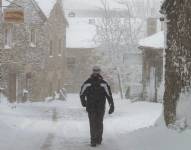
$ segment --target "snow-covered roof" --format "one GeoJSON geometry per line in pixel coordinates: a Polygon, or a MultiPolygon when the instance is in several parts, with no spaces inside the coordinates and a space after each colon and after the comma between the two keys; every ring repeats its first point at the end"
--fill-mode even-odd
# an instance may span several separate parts
{"type": "MultiPolygon", "coordinates": [[[[67,29],[66,30],[66,47],[69,48],[95,48],[100,46],[100,42],[96,42],[96,24],[99,24],[101,18],[99,17],[71,17],[67,16],[67,20],[69,25],[67,29]],[[93,21],[93,25],[92,23],[93,21]]],[[[131,22],[134,23],[134,28],[140,28],[140,25],[144,27],[141,19],[132,19],[131,22]]],[[[122,23],[123,22],[125,21],[124,18],[121,18],[122,23]]],[[[140,32],[144,32],[142,28],[141,27],[140,32]]]]}
{"type": "MultiPolygon", "coordinates": [[[[63,0],[64,4],[64,8],[67,9],[86,9],[90,10],[94,9],[92,10],[98,9],[103,7],[102,2],[101,4],[101,0],[63,0]]],[[[125,6],[120,4],[115,0],[106,0],[108,3],[110,8],[113,9],[124,9],[125,7],[125,6]]]]}
{"type": "Polygon", "coordinates": [[[89,23],[89,19],[92,19],[90,18],[86,18],[70,17],[72,18],[67,18],[69,25],[66,32],[66,47],[69,48],[95,48],[96,46],[95,41],[94,43],[94,38],[96,34],[96,26],[92,24],[89,23]]]}
{"type": "Polygon", "coordinates": [[[164,31],[160,31],[162,32],[159,32],[144,39],[141,39],[139,42],[139,46],[141,47],[145,47],[157,49],[163,49],[165,47],[164,38],[164,31]]]}

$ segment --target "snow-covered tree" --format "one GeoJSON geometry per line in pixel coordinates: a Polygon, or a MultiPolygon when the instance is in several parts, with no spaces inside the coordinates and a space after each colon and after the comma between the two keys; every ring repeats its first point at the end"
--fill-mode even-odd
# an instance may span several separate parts
{"type": "Polygon", "coordinates": [[[125,15],[120,13],[120,11],[112,9],[108,0],[101,0],[102,7],[101,10],[103,13],[102,17],[96,21],[96,25],[97,33],[95,40],[99,45],[101,45],[99,49],[97,54],[96,54],[98,58],[101,58],[98,63],[102,64],[106,67],[103,69],[108,71],[106,72],[112,72],[113,74],[113,78],[117,78],[116,82],[118,82],[120,91],[121,93],[121,97],[123,97],[123,92],[122,77],[121,72],[125,73],[124,72],[123,63],[123,54],[127,52],[128,50],[131,51],[137,48],[138,38],[139,40],[141,33],[142,35],[141,31],[144,21],[140,19],[138,19],[132,16],[135,16],[132,8],[129,3],[130,2],[118,2],[117,4],[121,6],[122,10],[125,14],[125,15]]]}

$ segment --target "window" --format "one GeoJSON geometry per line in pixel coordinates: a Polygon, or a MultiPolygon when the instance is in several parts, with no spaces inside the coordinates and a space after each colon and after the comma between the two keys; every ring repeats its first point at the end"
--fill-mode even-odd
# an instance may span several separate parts
{"type": "Polygon", "coordinates": [[[51,39],[49,47],[49,55],[52,56],[53,56],[53,43],[51,39]]]}
{"type": "Polygon", "coordinates": [[[89,18],[89,24],[90,24],[94,25],[95,23],[95,19],[91,18],[90,20],[89,18]]]}
{"type": "Polygon", "coordinates": [[[52,96],[53,92],[53,86],[52,82],[49,82],[49,96],[52,96]]]}
{"type": "Polygon", "coordinates": [[[75,68],[76,61],[75,57],[68,57],[67,60],[67,65],[69,69],[71,69],[75,68]]]}
{"type": "Polygon", "coordinates": [[[6,27],[5,30],[4,37],[5,35],[4,40],[4,44],[5,48],[11,48],[12,44],[12,32],[11,27],[6,27]]]}
{"type": "Polygon", "coordinates": [[[31,47],[35,47],[36,45],[36,33],[35,29],[31,29],[30,32],[30,45],[31,47]]]}
{"type": "Polygon", "coordinates": [[[30,72],[28,73],[26,73],[26,89],[28,92],[31,86],[30,83],[31,85],[32,73],[30,72]]]}
{"type": "Polygon", "coordinates": [[[69,12],[68,17],[75,17],[76,16],[75,12],[69,12]]]}
{"type": "Polygon", "coordinates": [[[59,40],[58,43],[58,55],[61,56],[62,52],[62,40],[59,40]]]}

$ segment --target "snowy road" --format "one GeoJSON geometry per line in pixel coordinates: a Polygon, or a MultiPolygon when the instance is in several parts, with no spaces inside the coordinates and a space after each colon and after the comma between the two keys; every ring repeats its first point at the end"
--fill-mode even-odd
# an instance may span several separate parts
{"type": "MultiPolygon", "coordinates": [[[[16,108],[12,106],[5,106],[7,105],[0,106],[0,129],[3,136],[0,137],[0,149],[5,150],[74,150],[89,150],[94,149],[89,146],[89,127],[87,115],[86,111],[81,107],[79,99],[76,95],[70,95],[66,102],[59,102],[59,101],[48,103],[38,103],[16,104],[16,108]]],[[[106,112],[104,124],[103,144],[97,147],[98,150],[126,150],[126,146],[127,142],[124,137],[128,137],[130,133],[141,128],[152,126],[161,113],[161,105],[159,104],[146,103],[142,102],[136,103],[131,103],[125,100],[115,100],[116,108],[115,113],[110,116],[106,112]]]]}

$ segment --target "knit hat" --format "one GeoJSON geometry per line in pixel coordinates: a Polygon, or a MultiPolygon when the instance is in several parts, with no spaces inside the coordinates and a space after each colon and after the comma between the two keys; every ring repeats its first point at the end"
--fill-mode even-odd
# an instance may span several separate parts
{"type": "Polygon", "coordinates": [[[98,66],[94,66],[92,70],[94,74],[95,73],[100,74],[101,72],[101,68],[98,66]]]}

